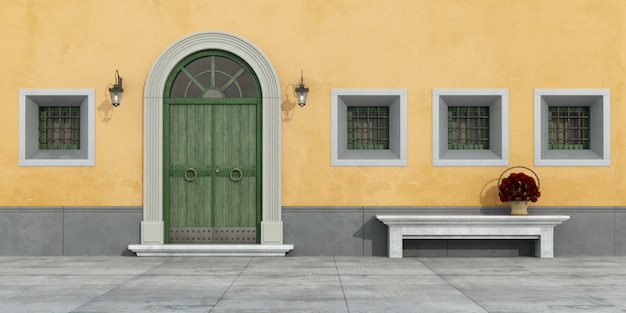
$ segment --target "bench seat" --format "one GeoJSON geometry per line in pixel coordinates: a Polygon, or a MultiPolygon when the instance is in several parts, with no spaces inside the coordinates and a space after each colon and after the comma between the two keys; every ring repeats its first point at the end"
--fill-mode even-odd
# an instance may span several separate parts
{"type": "Polygon", "coordinates": [[[553,240],[554,234],[554,227],[571,218],[565,215],[376,215],[377,219],[388,226],[388,250],[390,258],[402,258],[403,239],[536,239],[535,253],[539,258],[552,258],[554,254],[553,240]]]}

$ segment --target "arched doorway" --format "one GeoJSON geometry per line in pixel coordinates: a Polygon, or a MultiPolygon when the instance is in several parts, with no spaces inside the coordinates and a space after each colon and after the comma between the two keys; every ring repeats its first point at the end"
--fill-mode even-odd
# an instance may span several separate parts
{"type": "Polygon", "coordinates": [[[249,65],[235,55],[221,50],[203,50],[195,53],[185,58],[175,66],[167,81],[163,97],[164,110],[164,166],[164,211],[165,243],[257,243],[261,220],[262,136],[262,96],[259,82],[249,65]]]}
{"type": "MultiPolygon", "coordinates": [[[[141,224],[141,245],[161,245],[165,244],[163,201],[164,197],[163,142],[164,130],[163,97],[167,80],[177,64],[189,56],[200,51],[211,50],[225,51],[239,58],[248,65],[256,75],[261,91],[262,122],[261,141],[261,168],[262,174],[260,241],[261,245],[283,245],[283,227],[281,217],[281,113],[280,108],[281,100],[280,87],[276,73],[269,59],[253,44],[240,36],[220,31],[202,31],[184,37],[176,41],[163,51],[153,65],[148,75],[144,90],[144,162],[143,166],[144,206],[143,220],[141,224]]],[[[131,250],[138,247],[134,245],[131,250]]]]}

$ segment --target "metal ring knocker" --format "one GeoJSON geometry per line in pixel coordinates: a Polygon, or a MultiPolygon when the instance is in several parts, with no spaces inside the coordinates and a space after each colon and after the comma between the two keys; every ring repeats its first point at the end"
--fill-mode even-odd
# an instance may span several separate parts
{"type": "Polygon", "coordinates": [[[230,180],[234,182],[237,182],[241,180],[243,176],[243,173],[241,169],[237,168],[234,168],[230,171],[229,176],[230,180]],[[234,176],[235,171],[236,172],[238,172],[238,176],[234,176]]]}
{"type": "Polygon", "coordinates": [[[197,178],[198,174],[196,170],[192,167],[188,168],[187,168],[184,173],[184,178],[187,182],[191,182],[193,181],[197,178]],[[188,173],[192,173],[194,175],[188,175],[188,173]]]}

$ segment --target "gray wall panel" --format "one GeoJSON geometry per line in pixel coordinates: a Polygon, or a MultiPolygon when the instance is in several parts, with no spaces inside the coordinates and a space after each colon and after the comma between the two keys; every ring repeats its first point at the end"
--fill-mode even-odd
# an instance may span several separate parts
{"type": "MultiPolygon", "coordinates": [[[[127,245],[139,243],[142,207],[0,207],[0,255],[6,256],[47,255],[128,255],[127,245]]],[[[283,207],[284,243],[296,244],[289,256],[343,255],[348,256],[387,256],[387,227],[375,218],[375,214],[507,214],[508,209],[503,207],[283,207]]],[[[571,219],[555,228],[555,256],[626,256],[626,207],[533,207],[529,208],[530,214],[556,215],[570,215],[571,219]]],[[[525,242],[456,241],[436,240],[426,241],[406,240],[405,245],[405,255],[435,256],[456,255],[527,255],[528,249],[525,242]]]]}
{"type": "Polygon", "coordinates": [[[615,255],[620,256],[626,256],[626,208],[617,208],[615,215],[615,255]]]}
{"type": "Polygon", "coordinates": [[[363,255],[363,211],[350,208],[333,207],[314,208],[302,207],[288,209],[283,211],[284,242],[295,245],[296,249],[290,252],[288,256],[344,255],[363,255]]]}
{"type": "Polygon", "coordinates": [[[91,255],[129,255],[130,253],[127,249],[128,244],[136,244],[140,243],[140,225],[142,218],[142,210],[119,208],[77,208],[65,209],[64,230],[64,238],[65,248],[64,255],[78,256],[91,255]]]}
{"type": "Polygon", "coordinates": [[[611,207],[538,207],[529,211],[529,214],[546,215],[570,215],[570,220],[564,222],[555,228],[554,240],[555,244],[554,250],[555,256],[600,256],[615,255],[615,208],[611,207]]]}
{"type": "Polygon", "coordinates": [[[0,255],[7,256],[50,256],[73,255],[131,255],[127,250],[127,245],[139,243],[140,229],[140,224],[142,217],[142,207],[0,207],[0,255]]]}
{"type": "Polygon", "coordinates": [[[375,217],[375,213],[365,210],[365,222],[363,227],[364,239],[364,255],[371,256],[385,256],[388,254],[387,235],[387,226],[381,222],[375,217]]]}
{"type": "MultiPolygon", "coordinates": [[[[403,256],[408,257],[443,257],[448,256],[448,240],[403,240],[403,256]]],[[[383,255],[386,256],[387,252],[383,255]]]]}
{"type": "Polygon", "coordinates": [[[38,256],[42,255],[55,256],[63,255],[63,232],[61,227],[63,219],[62,207],[48,207],[44,208],[32,207],[0,207],[0,255],[7,256],[38,256]]]}
{"type": "Polygon", "coordinates": [[[446,240],[448,245],[447,248],[447,256],[456,257],[480,257],[484,256],[489,257],[505,257],[528,256],[535,256],[535,244],[534,240],[446,240]]]}

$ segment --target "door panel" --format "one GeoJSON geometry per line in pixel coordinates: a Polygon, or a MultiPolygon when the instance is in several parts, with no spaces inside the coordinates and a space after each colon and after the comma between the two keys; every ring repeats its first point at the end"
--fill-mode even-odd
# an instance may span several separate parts
{"type": "Polygon", "coordinates": [[[221,174],[215,178],[215,226],[255,227],[256,223],[256,173],[256,135],[256,120],[255,107],[250,105],[222,105],[215,106],[216,136],[228,139],[215,142],[215,166],[220,169],[221,174]]]}
{"type": "Polygon", "coordinates": [[[211,181],[209,177],[199,177],[192,183],[188,183],[181,176],[170,178],[170,227],[211,227],[212,214],[211,210],[204,210],[206,204],[211,203],[211,181]]]}
{"type": "MultiPolygon", "coordinates": [[[[191,105],[172,105],[170,109],[170,131],[169,135],[170,149],[170,176],[169,180],[170,208],[170,227],[210,227],[212,214],[211,210],[205,210],[206,204],[211,204],[211,187],[212,183],[209,170],[210,164],[210,148],[212,141],[210,134],[210,123],[204,123],[211,120],[211,106],[191,105]],[[192,167],[198,175],[193,181],[186,181],[185,176],[185,171],[192,167]]],[[[193,172],[187,172],[188,179],[194,176],[193,172]]]]}
{"type": "Polygon", "coordinates": [[[222,104],[177,104],[169,106],[169,138],[170,142],[169,191],[170,242],[256,242],[257,206],[256,107],[252,105],[222,104]]]}

